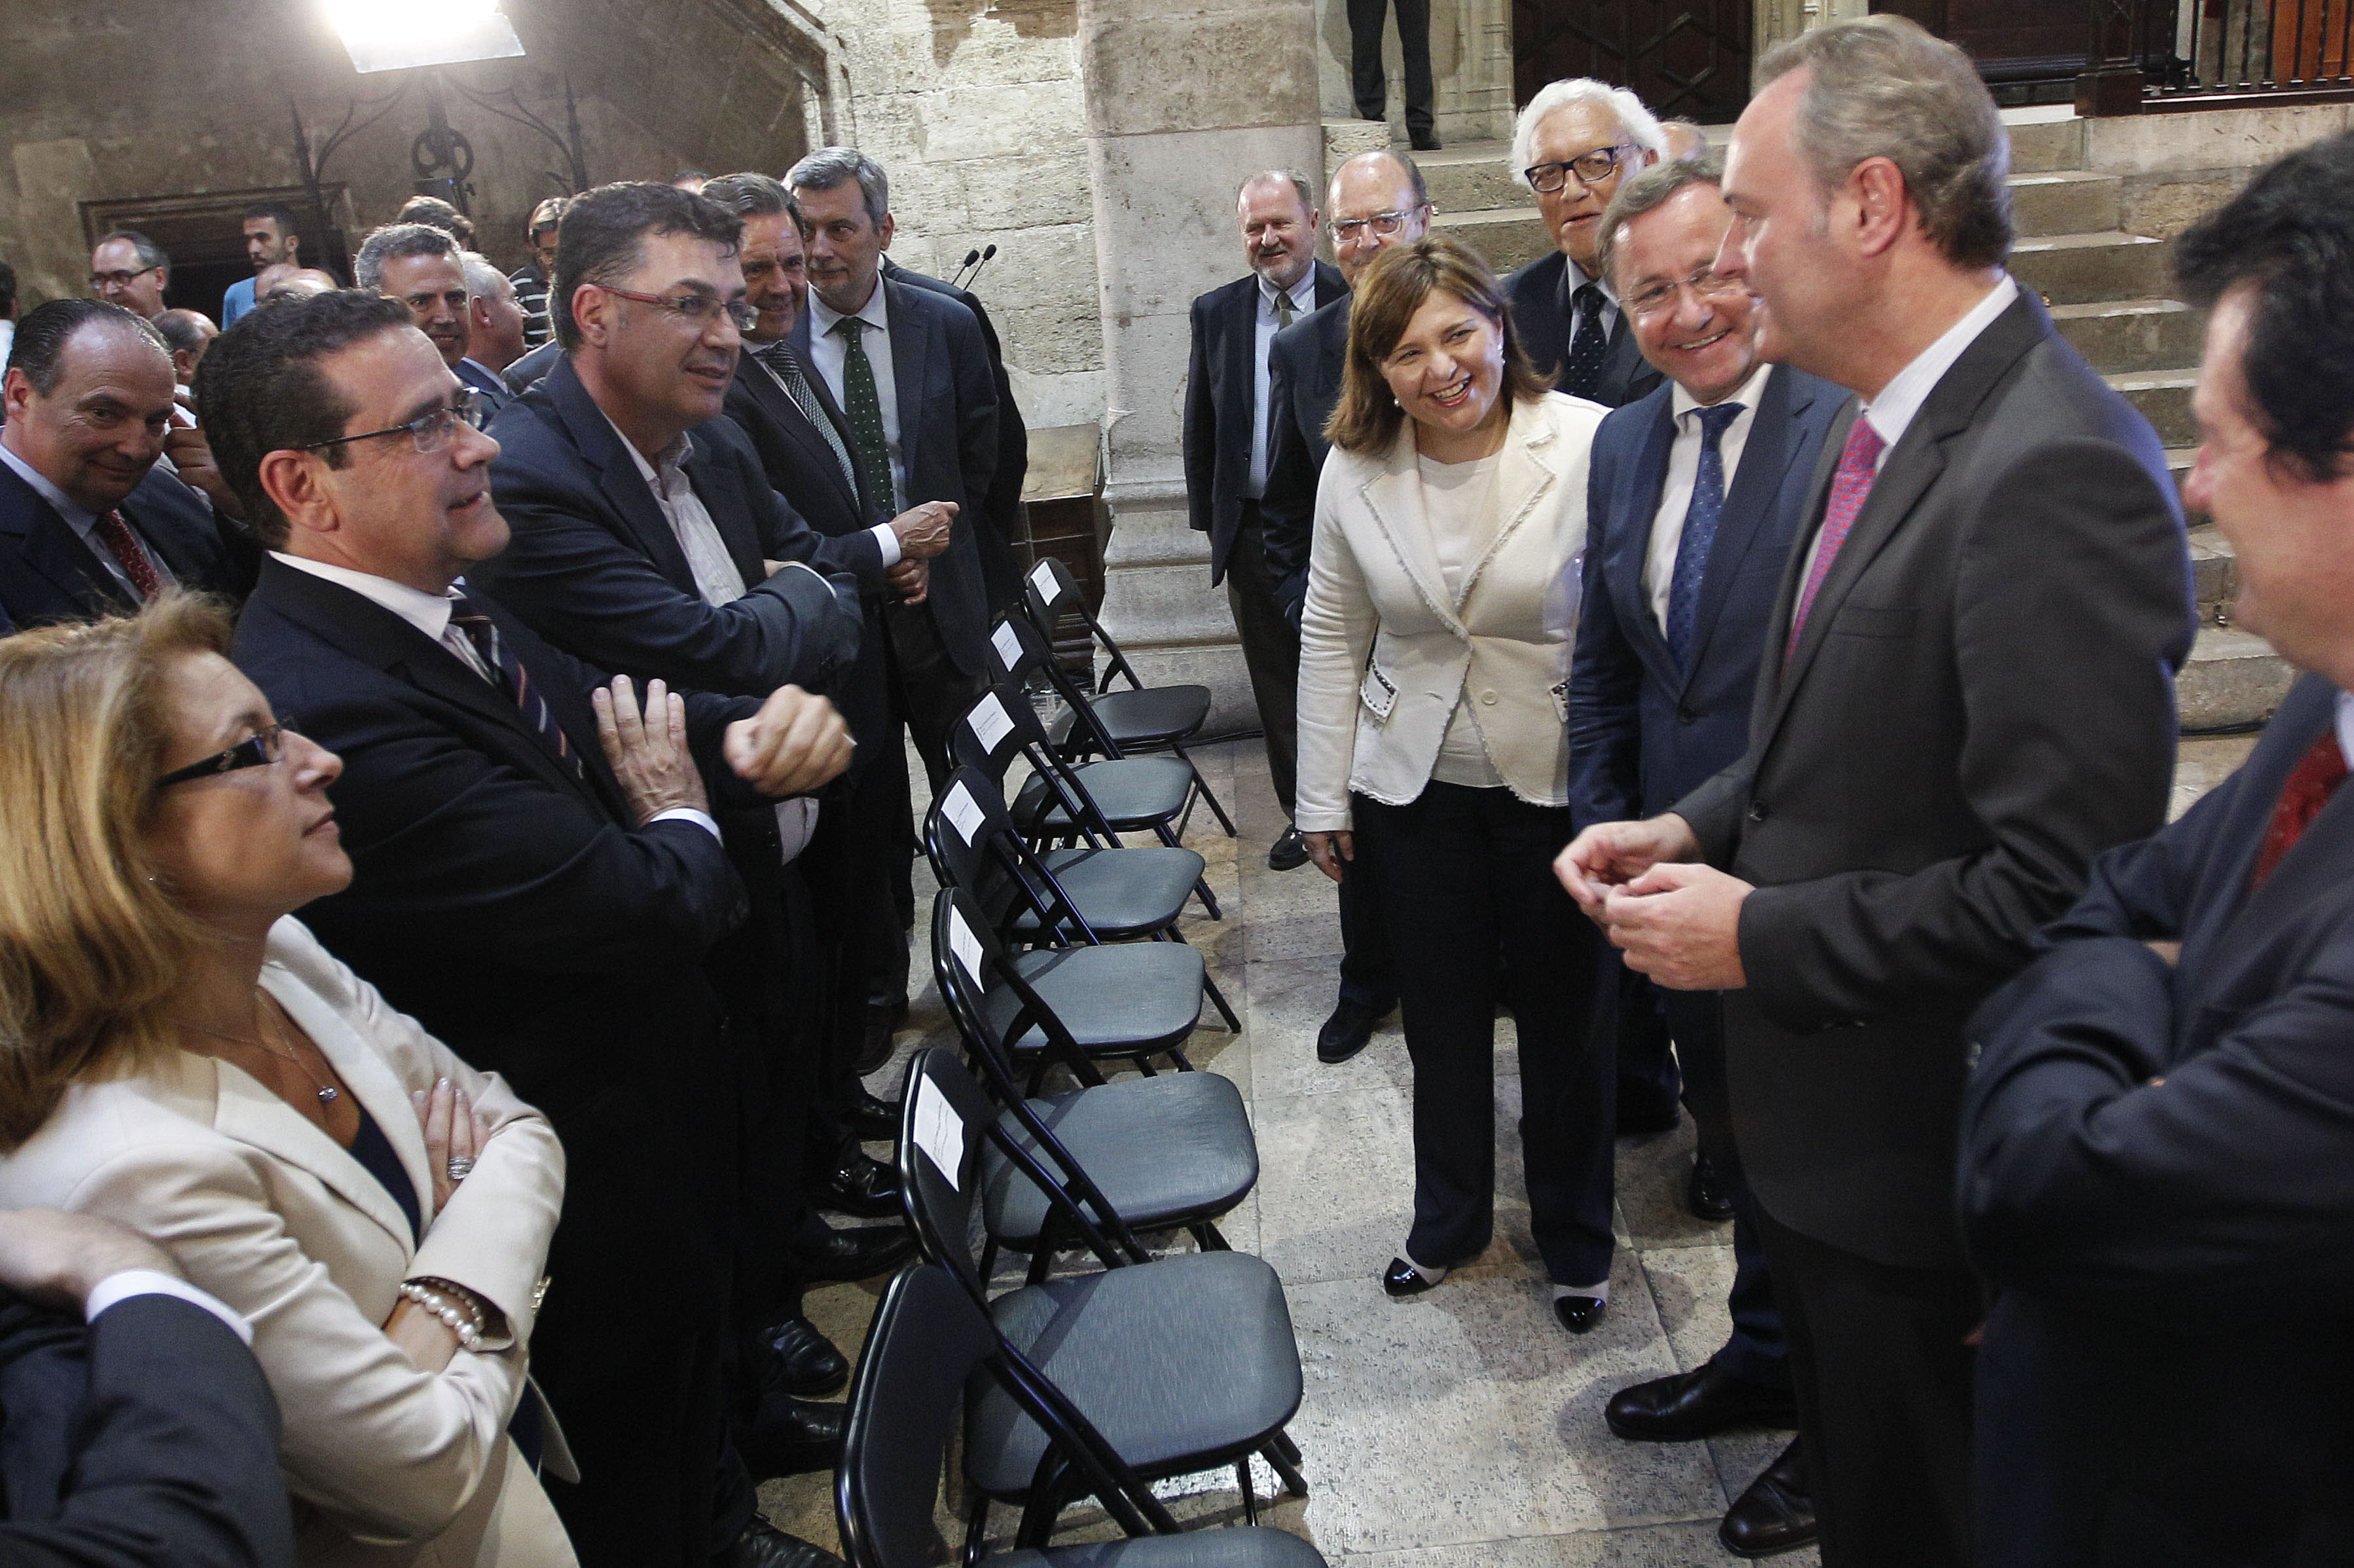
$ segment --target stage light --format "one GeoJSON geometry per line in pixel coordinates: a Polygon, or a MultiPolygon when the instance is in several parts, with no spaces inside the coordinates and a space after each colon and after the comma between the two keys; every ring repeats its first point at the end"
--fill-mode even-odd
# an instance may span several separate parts
{"type": "Polygon", "coordinates": [[[324,0],[327,15],[356,71],[363,73],[524,56],[525,50],[510,21],[498,11],[496,0],[324,0]]]}

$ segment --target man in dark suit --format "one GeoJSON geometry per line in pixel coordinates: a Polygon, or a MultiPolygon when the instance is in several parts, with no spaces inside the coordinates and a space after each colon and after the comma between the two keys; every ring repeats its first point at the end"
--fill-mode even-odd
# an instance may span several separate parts
{"type": "Polygon", "coordinates": [[[163,588],[176,586],[236,596],[247,579],[236,530],[217,518],[202,496],[159,466],[175,406],[171,355],[151,324],[121,307],[88,299],[42,304],[19,323],[0,397],[5,401],[5,427],[0,427],[0,612],[19,627],[130,611],[163,588]]]}
{"type": "MultiPolygon", "coordinates": [[[[1664,810],[1743,754],[1765,629],[1829,423],[1847,404],[1846,393],[1800,371],[1761,362],[1749,293],[1712,270],[1730,222],[1715,164],[1691,161],[1649,168],[1623,184],[1606,216],[1602,257],[1644,354],[1668,382],[1602,421],[1590,457],[1584,595],[1567,698],[1573,820],[1582,823],[1618,821],[1664,810]]],[[[1736,1273],[1729,1300],[1732,1338],[1701,1368],[1618,1390],[1605,1411],[1610,1428],[1623,1438],[1690,1442],[1742,1425],[1796,1425],[1782,1328],[1756,1218],[1734,1146],[1724,1075],[1721,998],[1714,991],[1661,992],[1700,1144],[1686,1202],[1698,1213],[1733,1220],[1736,1273]]],[[[1727,1548],[1747,1556],[1802,1544],[1816,1533],[1793,1453],[1746,1490],[1721,1527],[1727,1548]]]]}
{"type": "Polygon", "coordinates": [[[1532,188],[1554,251],[1513,272],[1504,282],[1522,345],[1534,366],[1561,390],[1616,408],[1642,397],[1659,385],[1660,374],[1643,358],[1615,292],[1598,260],[1601,216],[1624,178],[1665,156],[1665,140],[1658,121],[1631,91],[1586,78],[1551,82],[1533,97],[1516,121],[1511,161],[1514,176],[1532,188]]]}
{"type": "Polygon", "coordinates": [[[533,1342],[534,1368],[564,1425],[582,1478],[549,1488],[585,1563],[825,1563],[759,1524],[725,1423],[730,1054],[702,959],[746,915],[746,894],[713,815],[817,788],[848,764],[848,733],[828,703],[791,685],[761,698],[670,693],[649,682],[643,721],[633,687],[550,647],[473,582],[455,592],[451,582],[507,542],[486,471],[498,446],[455,415],[458,383],[398,304],[354,291],[259,310],[214,346],[200,401],[229,475],[272,552],[238,629],[238,664],[345,764],[333,798],[356,875],[349,890],[305,909],[306,921],[402,1008],[477,1065],[500,1071],[551,1118],[567,1151],[567,1204],[549,1255],[553,1287],[533,1342]]]}
{"type": "Polygon", "coordinates": [[[461,380],[486,395],[486,411],[493,415],[504,401],[504,385],[494,376],[485,376],[483,367],[466,367],[472,335],[472,288],[463,265],[465,251],[449,231],[429,223],[395,223],[380,227],[366,237],[353,261],[358,285],[400,301],[410,309],[413,320],[461,380]]]}
{"type": "MultiPolygon", "coordinates": [[[[1384,151],[1354,155],[1334,170],[1327,195],[1335,255],[1342,280],[1339,296],[1274,335],[1269,347],[1270,452],[1259,517],[1263,553],[1279,613],[1291,634],[1294,661],[1306,587],[1318,480],[1329,448],[1323,430],[1340,397],[1350,319],[1350,287],[1382,249],[1424,238],[1434,215],[1421,171],[1406,154],[1384,151]]],[[[1318,1033],[1318,1058],[1330,1065],[1346,1062],[1364,1047],[1380,1021],[1396,1008],[1396,990],[1376,902],[1365,884],[1344,874],[1337,890],[1344,948],[1335,1009],[1318,1033]]]]}
{"type": "Polygon", "coordinates": [[[2164,821],[2174,746],[2173,675],[2193,634],[2183,528],[2162,450],[2151,429],[2072,351],[2001,267],[2009,241],[2001,123],[1967,58],[1906,19],[1884,16],[1810,31],[1762,62],[1765,85],[1735,129],[1723,191],[1736,217],[1716,265],[1763,297],[1763,353],[1857,392],[1864,408],[1832,429],[1770,622],[1746,755],[1658,818],[1586,828],[1561,857],[1564,881],[1639,970],[1671,990],[1723,991],[1734,1134],[1757,1203],[1785,1325],[1825,1564],[1970,1563],[1971,1335],[1983,1308],[1953,1220],[1954,1151],[1968,1012],[2028,958],[2034,930],[2074,901],[2094,855],[2164,821]],[[1813,116],[1872,92],[1891,143],[1823,187],[1816,152],[1833,143],[1813,116]]]}
{"type": "Polygon", "coordinates": [[[162,1249],[114,1222],[87,1214],[27,1209],[0,1214],[0,1484],[5,1483],[5,1522],[0,1522],[0,1561],[17,1568],[292,1568],[294,1532],[277,1458],[281,1420],[272,1394],[249,1348],[252,1331],[239,1314],[184,1279],[162,1249]]]}
{"type": "MultiPolygon", "coordinates": [[[[1182,434],[1183,460],[1191,526],[1211,535],[1211,585],[1225,581],[1264,736],[1274,790],[1287,817],[1294,810],[1299,632],[1278,600],[1282,571],[1267,550],[1261,514],[1276,418],[1270,387],[1269,350],[1278,333],[1347,292],[1340,270],[1314,259],[1320,213],[1305,179],[1284,170],[1252,175],[1237,192],[1237,217],[1248,273],[1193,300],[1182,434]]],[[[1306,847],[1296,828],[1288,825],[1267,854],[1270,867],[1287,871],[1306,863],[1306,847]]]]}
{"type": "Polygon", "coordinates": [[[936,789],[947,777],[949,728],[977,696],[986,678],[991,597],[978,543],[1000,457],[999,410],[991,366],[972,313],[942,293],[883,278],[880,264],[895,228],[883,169],[856,150],[832,146],[804,157],[785,177],[809,225],[806,262],[811,298],[790,337],[793,349],[847,417],[854,450],[889,516],[932,501],[955,504],[962,520],[943,553],[929,562],[929,590],[921,603],[892,602],[884,607],[894,695],[936,789]]]}
{"type": "Polygon", "coordinates": [[[1978,1012],[1969,1036],[1978,1053],[1964,1107],[1959,1195],[1969,1256],[1998,1290],[1978,1365],[1981,1562],[2002,1568],[2180,1568],[2209,1563],[2316,1563],[2354,1561],[2354,1444],[2345,1404],[2354,1363],[2344,1324],[2354,1266],[2354,800],[2343,787],[2354,742],[2354,488],[2346,454],[2354,428],[2353,325],[2336,305],[2354,247],[2354,140],[2342,134],[2287,155],[2180,238],[2176,260],[2187,299],[2211,311],[2195,407],[2204,440],[2184,501],[2212,517],[2237,554],[2235,624],[2258,630],[2304,674],[2242,768],[2159,834],[2102,857],[2084,900],[2041,936],[2042,958],[1978,1012]]]}
{"type": "Polygon", "coordinates": [[[482,393],[486,418],[494,417],[514,395],[504,379],[504,370],[525,354],[525,317],[510,281],[482,256],[464,251],[460,258],[469,292],[467,353],[453,368],[460,378],[482,393]]]}

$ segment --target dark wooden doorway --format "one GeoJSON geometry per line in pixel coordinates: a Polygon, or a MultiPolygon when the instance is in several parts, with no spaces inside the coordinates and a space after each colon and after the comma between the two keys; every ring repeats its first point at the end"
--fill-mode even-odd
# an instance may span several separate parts
{"type": "Polygon", "coordinates": [[[1513,0],[1514,101],[1524,104],[1546,83],[1562,78],[1588,77],[1631,88],[1656,114],[1712,124],[1735,120],[1748,100],[1754,0],[1513,0]]]}

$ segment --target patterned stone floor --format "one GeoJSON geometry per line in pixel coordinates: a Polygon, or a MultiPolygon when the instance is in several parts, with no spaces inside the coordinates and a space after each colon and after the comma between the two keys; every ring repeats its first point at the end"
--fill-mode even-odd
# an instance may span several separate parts
{"type": "MultiPolygon", "coordinates": [[[[1672,1568],[1737,1562],[1716,1544],[1715,1520],[1786,1438],[1765,1431],[1677,1446],[1623,1443],[1606,1432],[1600,1408],[1617,1387],[1703,1361],[1728,1330],[1723,1298],[1733,1269],[1728,1228],[1694,1221],[1676,1200],[1691,1152],[1691,1130],[1620,1141],[1617,1163],[1618,1255],[1608,1316],[1592,1334],[1572,1338],[1554,1323],[1520,1201],[1511,1020],[1498,1022],[1500,1217],[1497,1239],[1481,1259],[1426,1297],[1394,1303],[1380,1291],[1376,1275],[1400,1245],[1411,1210],[1411,1171],[1405,1132],[1411,1072],[1394,1020],[1357,1059],[1335,1068],[1316,1062],[1313,1034],[1331,1006],[1339,934],[1331,885],[1312,868],[1270,873],[1264,852],[1282,825],[1256,742],[1206,748],[1200,765],[1242,830],[1228,840],[1202,811],[1187,841],[1204,853],[1225,920],[1193,915],[1185,929],[1246,1022],[1239,1036],[1205,1026],[1188,1047],[1199,1066],[1234,1078],[1250,1105],[1263,1163],[1258,1189],[1222,1227],[1235,1247],[1263,1255],[1284,1278],[1305,1368],[1306,1396],[1293,1427],[1311,1495],[1273,1510],[1274,1520],[1314,1542],[1331,1561],[1377,1568],[1672,1568]]],[[[830,1546],[836,1542],[829,1477],[807,1476],[769,1483],[762,1505],[779,1526],[830,1546]]],[[[880,1284],[829,1287],[811,1298],[811,1314],[847,1353],[855,1354],[880,1284]]],[[[2247,740],[2187,742],[2176,792],[2178,811],[2239,763],[2247,740]]],[[[1240,1513],[1229,1475],[1173,1484],[1189,1518],[1228,1522],[1240,1513]]],[[[950,1043],[945,1018],[928,986],[900,1039],[902,1057],[922,1042],[950,1043]]],[[[1100,1523],[1075,1514],[1071,1540],[1100,1533],[1100,1523]]],[[[897,1061],[872,1083],[896,1095],[897,1061]]],[[[1817,1562],[1809,1550],[1777,1560],[1795,1568],[1817,1562]]]]}

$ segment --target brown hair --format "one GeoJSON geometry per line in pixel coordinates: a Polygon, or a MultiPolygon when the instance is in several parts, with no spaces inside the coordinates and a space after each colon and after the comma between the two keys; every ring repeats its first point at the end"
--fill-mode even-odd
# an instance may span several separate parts
{"type": "Polygon", "coordinates": [[[1382,374],[1379,365],[1394,350],[1416,311],[1433,291],[1458,298],[1494,323],[1504,339],[1503,393],[1512,403],[1535,400],[1550,389],[1529,365],[1511,320],[1504,295],[1494,274],[1476,251],[1451,238],[1435,236],[1383,249],[1357,284],[1352,297],[1341,395],[1326,426],[1327,440],[1344,450],[1363,454],[1384,451],[1394,442],[1405,417],[1382,374]]]}
{"type": "Polygon", "coordinates": [[[163,1012],[207,933],[156,879],[143,839],[175,726],[165,683],[179,658],[229,649],[230,619],[214,600],[175,592],[159,596],[136,616],[41,628],[0,640],[0,1150],[15,1150],[41,1127],[68,1086],[158,1043],[163,1012]]]}

